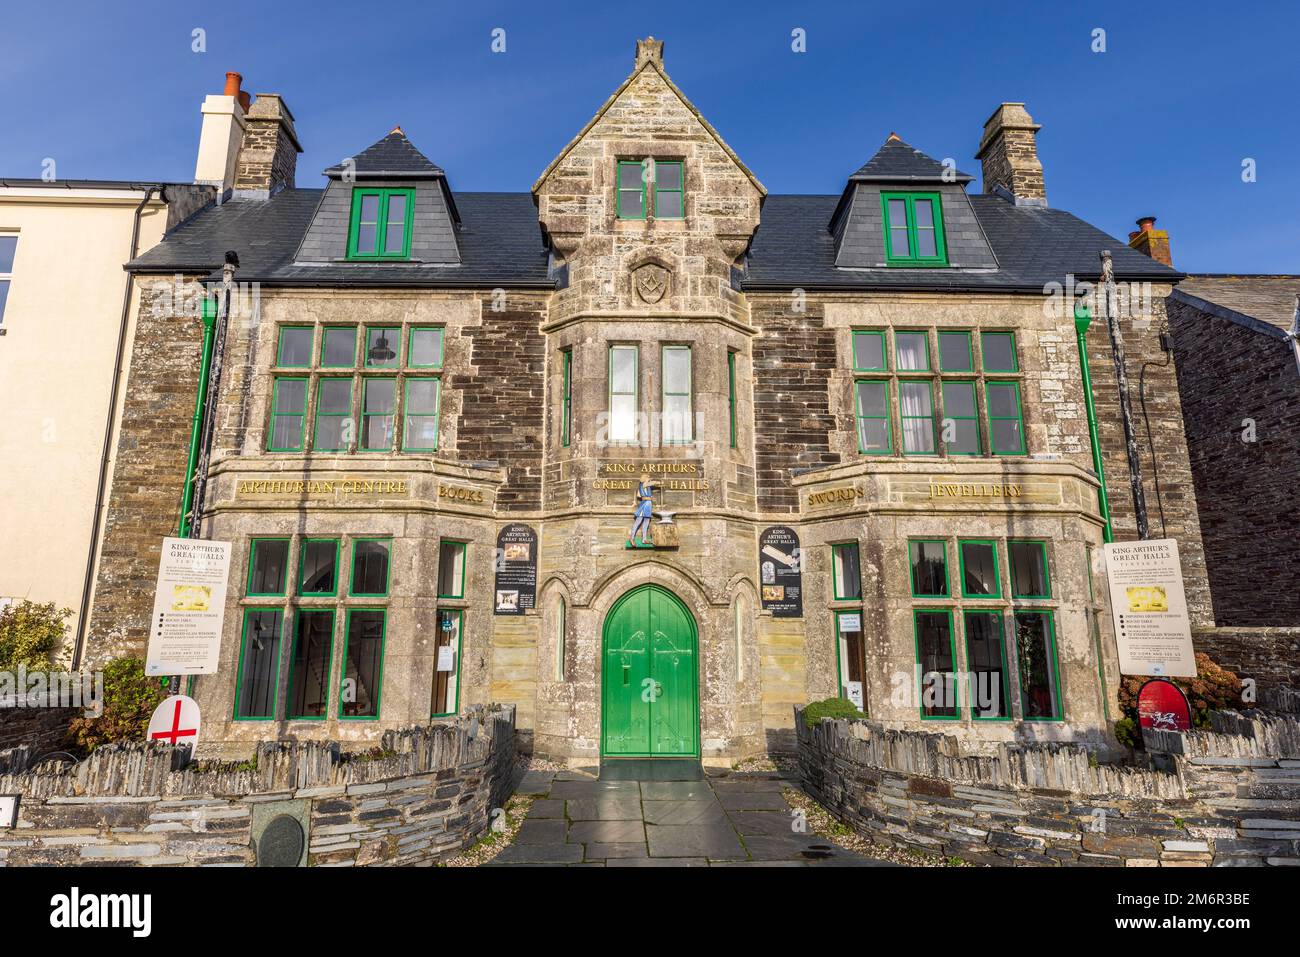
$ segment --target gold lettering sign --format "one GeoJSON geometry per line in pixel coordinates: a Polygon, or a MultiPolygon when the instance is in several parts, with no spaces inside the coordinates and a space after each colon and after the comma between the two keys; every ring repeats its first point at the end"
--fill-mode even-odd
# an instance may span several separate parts
{"type": "Polygon", "coordinates": [[[711,487],[709,481],[704,478],[704,468],[702,463],[695,461],[634,461],[601,462],[598,471],[598,477],[592,480],[591,487],[596,490],[635,491],[642,473],[646,473],[652,476],[658,489],[674,491],[708,491],[711,487]]]}
{"type": "Polygon", "coordinates": [[[947,498],[1017,498],[1022,496],[1024,490],[1020,484],[986,483],[939,483],[931,480],[929,484],[929,495],[930,499],[947,498]]]}
{"type": "Polygon", "coordinates": [[[290,479],[276,479],[266,480],[244,479],[237,482],[236,495],[249,497],[266,496],[355,496],[359,497],[405,495],[409,493],[408,480],[380,479],[348,479],[340,480],[290,479]]]}
{"type": "Polygon", "coordinates": [[[462,502],[481,504],[485,502],[485,497],[482,490],[450,485],[440,484],[438,488],[439,497],[462,502]]]}
{"type": "Polygon", "coordinates": [[[808,507],[817,507],[839,502],[851,502],[864,496],[861,490],[855,487],[846,487],[810,493],[808,497],[808,507]]]}

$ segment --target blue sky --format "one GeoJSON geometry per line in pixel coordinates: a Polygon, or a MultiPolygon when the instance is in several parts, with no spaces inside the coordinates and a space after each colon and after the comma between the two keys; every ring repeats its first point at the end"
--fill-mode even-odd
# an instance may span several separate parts
{"type": "Polygon", "coordinates": [[[37,177],[47,156],[64,178],[192,179],[203,95],[220,91],[227,69],[243,72],[246,90],[282,93],[294,113],[305,152],[299,159],[298,186],[319,186],[319,171],[366,146],[400,123],[417,146],[447,170],[454,190],[524,190],[630,71],[635,38],[651,34],[666,41],[666,70],[771,192],[838,193],[847,175],[873,154],[892,129],[917,148],[978,175],[975,153],[983,121],[1001,100],[1024,101],[1037,122],[1049,201],[1121,237],[1146,213],[1170,232],[1176,266],[1187,271],[1300,272],[1300,184],[1297,180],[1300,5],[1293,3],[982,2],[961,4],[744,2],[460,3],[402,1],[284,3],[240,0],[26,3],[5,0],[0,38],[0,176],[37,177]],[[806,30],[807,53],[791,52],[791,30],[806,30]],[[490,50],[493,29],[505,29],[506,52],[490,50]],[[194,29],[206,30],[206,53],[191,50],[194,29]],[[1241,181],[1245,158],[1256,160],[1257,181],[1241,181]],[[1097,28],[1105,30],[1105,53],[1091,51],[1097,28]]]}

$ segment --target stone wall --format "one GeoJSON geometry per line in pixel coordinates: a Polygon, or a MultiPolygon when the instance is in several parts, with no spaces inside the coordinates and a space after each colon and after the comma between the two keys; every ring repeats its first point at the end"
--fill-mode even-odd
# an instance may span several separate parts
{"type": "Polygon", "coordinates": [[[1217,627],[1193,629],[1192,637],[1195,649],[1206,653],[1217,663],[1245,679],[1253,679],[1261,690],[1285,687],[1300,688],[1300,627],[1217,627]]]}
{"type": "Polygon", "coordinates": [[[1217,624],[1236,626],[1300,625],[1300,535],[1300,502],[1296,495],[1296,478],[1300,473],[1300,382],[1292,355],[1280,333],[1254,330],[1172,299],[1168,307],[1186,428],[1217,624]],[[1242,441],[1250,427],[1254,441],[1242,441]]]}
{"type": "Polygon", "coordinates": [[[255,866],[258,855],[255,836],[270,817],[288,814],[304,828],[308,866],[431,865],[469,845],[489,826],[493,809],[503,806],[512,789],[515,757],[513,708],[474,709],[456,721],[386,733],[374,754],[342,756],[334,743],[263,743],[250,765],[192,766],[181,769],[182,755],[173,748],[139,745],[107,746],[71,768],[48,765],[23,773],[29,754],[22,748],[0,753],[0,793],[21,793],[17,828],[0,833],[0,866],[110,863],[122,866],[197,865],[255,866]]]}
{"type": "Polygon", "coordinates": [[[30,753],[38,756],[60,748],[62,744],[70,722],[77,712],[66,709],[39,707],[9,707],[0,702],[0,752],[26,744],[30,753]]]}
{"type": "Polygon", "coordinates": [[[1214,713],[1212,731],[1148,734],[1146,744],[1151,768],[1099,765],[1085,748],[1066,745],[1000,746],[993,755],[962,753],[955,739],[941,734],[887,730],[874,722],[823,721],[811,730],[797,711],[799,771],[804,788],[835,816],[878,841],[969,861],[991,864],[1110,866],[1114,867],[1300,865],[1300,723],[1294,715],[1214,713]]]}

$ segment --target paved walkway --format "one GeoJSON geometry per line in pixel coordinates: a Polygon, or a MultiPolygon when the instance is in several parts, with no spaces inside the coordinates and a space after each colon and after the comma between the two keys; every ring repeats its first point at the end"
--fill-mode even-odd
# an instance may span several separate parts
{"type": "Polygon", "coordinates": [[[517,793],[537,795],[511,846],[501,851],[489,866],[567,865],[610,866],[892,866],[841,848],[816,834],[796,832],[791,809],[780,791],[792,784],[774,772],[742,772],[710,773],[702,781],[599,781],[570,772],[527,772],[517,793]]]}

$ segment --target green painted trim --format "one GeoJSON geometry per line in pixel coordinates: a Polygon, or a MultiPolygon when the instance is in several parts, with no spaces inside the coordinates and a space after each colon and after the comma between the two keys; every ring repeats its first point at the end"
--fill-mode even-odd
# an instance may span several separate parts
{"type": "Polygon", "coordinates": [[[952,593],[946,547],[947,543],[946,539],[922,538],[909,538],[908,543],[908,572],[911,594],[912,598],[951,598],[952,593]],[[916,589],[916,579],[912,549],[912,544],[934,544],[939,543],[943,550],[943,570],[945,591],[941,594],[920,593],[916,589]]]}
{"type": "Polygon", "coordinates": [[[357,438],[356,449],[358,454],[390,453],[395,451],[399,443],[398,377],[393,375],[363,377],[360,413],[360,434],[357,438]],[[366,401],[370,387],[374,382],[391,382],[393,386],[393,398],[391,411],[366,413],[366,401]],[[387,446],[371,448],[364,445],[365,438],[368,434],[368,418],[388,418],[392,419],[391,440],[387,446]]]}
{"type": "Polygon", "coordinates": [[[728,398],[729,428],[729,447],[735,449],[737,444],[736,377],[736,352],[729,350],[727,354],[728,362],[728,398]]]}
{"type": "Polygon", "coordinates": [[[654,162],[655,170],[655,187],[654,191],[655,219],[682,220],[686,218],[686,198],[684,162],[679,160],[673,161],[656,161],[654,162]],[[681,216],[665,216],[660,213],[659,204],[660,193],[681,194],[681,216]],[[659,168],[666,166],[676,166],[679,170],[679,188],[661,188],[659,184],[659,168]]]}
{"type": "Polygon", "coordinates": [[[1113,530],[1095,407],[1086,340],[1086,334],[1092,319],[1087,304],[1079,300],[1075,306],[1075,322],[1077,345],[1079,353],[1086,411],[1094,471],[1099,481],[1098,496],[1099,513],[1104,522],[1103,541],[1107,543],[1113,542],[1113,530]]]}
{"type": "Polygon", "coordinates": [[[305,537],[300,542],[297,595],[305,597],[333,597],[338,596],[342,569],[339,562],[341,545],[341,541],[337,538],[315,537],[305,537]],[[334,548],[333,564],[334,568],[334,588],[328,591],[312,592],[306,591],[303,579],[306,565],[306,558],[308,546],[313,543],[317,544],[324,543],[332,544],[334,548]]]}
{"type": "MultiPolygon", "coordinates": [[[[1063,689],[1060,682],[1059,655],[1056,643],[1054,621],[1054,611],[1049,609],[1022,608],[1013,610],[1013,619],[1018,619],[1020,615],[1039,615],[1046,619],[1047,646],[1049,653],[1052,676],[1056,715],[1048,717],[1025,717],[1027,694],[1023,676],[1020,683],[1022,715],[1021,721],[1044,722],[1061,722],[1065,721],[1063,689]]],[[[1017,630],[1017,643],[1019,643],[1019,635],[1017,630]]]]}
{"type": "Polygon", "coordinates": [[[855,379],[854,387],[855,420],[859,454],[893,456],[891,400],[889,379],[855,379]],[[885,411],[883,415],[863,415],[860,388],[864,385],[878,383],[884,387],[885,395],[885,411]],[[887,445],[882,449],[867,449],[863,447],[862,421],[866,419],[885,420],[887,445]]]}
{"type": "Polygon", "coordinates": [[[298,324],[287,324],[279,327],[277,345],[277,350],[275,364],[277,368],[301,368],[305,369],[311,367],[311,356],[314,352],[315,347],[314,326],[310,326],[298,324]],[[312,341],[307,351],[308,357],[305,363],[293,365],[286,364],[283,360],[285,334],[294,331],[307,331],[312,337],[312,341]]]}
{"type": "Polygon", "coordinates": [[[468,560],[468,542],[452,539],[440,539],[439,548],[439,562],[437,583],[439,587],[439,593],[435,596],[440,599],[463,599],[465,595],[465,585],[467,576],[468,560]],[[461,555],[460,568],[460,579],[457,592],[453,594],[443,594],[440,589],[442,574],[443,550],[447,545],[459,549],[461,555]]]}
{"type": "Polygon", "coordinates": [[[1015,331],[993,331],[985,332],[981,331],[981,368],[983,372],[1004,373],[1014,373],[1019,372],[1017,343],[1015,331]],[[985,357],[986,356],[985,341],[996,337],[1010,338],[1011,346],[1012,367],[1008,368],[997,368],[989,366],[985,357]]]}
{"type": "Polygon", "coordinates": [[[561,447],[569,447],[571,439],[572,395],[572,382],[571,377],[572,349],[565,349],[561,351],[562,373],[561,418],[561,447]]]}
{"type": "Polygon", "coordinates": [[[440,428],[441,388],[441,376],[424,376],[422,377],[404,377],[402,410],[401,411],[401,452],[437,452],[440,428]],[[432,447],[406,446],[408,421],[412,415],[421,418],[432,418],[435,424],[434,435],[434,443],[432,447]],[[412,384],[421,382],[436,382],[433,413],[418,412],[412,413],[410,409],[410,388],[412,384]]]}
{"type": "Polygon", "coordinates": [[[614,416],[613,395],[634,395],[633,434],[630,439],[615,439],[611,434],[608,441],[613,445],[636,445],[639,440],[639,417],[640,413],[639,394],[639,346],[625,343],[613,343],[608,346],[607,357],[607,412],[609,423],[609,429],[612,433],[614,416]],[[626,392],[614,393],[613,388],[613,356],[616,350],[631,350],[634,360],[632,374],[634,390],[630,393],[626,392]]]}
{"type": "Polygon", "coordinates": [[[1002,592],[1000,574],[1000,563],[996,539],[978,538],[958,538],[957,543],[959,558],[960,592],[962,598],[986,599],[990,600],[1002,598],[1002,592]],[[978,544],[991,546],[993,554],[993,573],[996,590],[993,594],[987,595],[973,594],[966,591],[966,571],[964,550],[963,546],[969,544],[978,544]]]}
{"type": "Polygon", "coordinates": [[[189,538],[192,522],[193,496],[202,431],[202,423],[207,401],[208,385],[215,335],[215,325],[219,307],[216,297],[208,296],[202,300],[201,313],[203,336],[200,357],[200,367],[193,414],[178,526],[178,538],[189,538]]]}
{"type": "Polygon", "coordinates": [[[319,354],[319,369],[355,369],[357,364],[357,345],[359,337],[359,326],[323,326],[322,330],[321,343],[319,354]],[[350,363],[337,365],[328,364],[324,361],[327,349],[327,341],[332,334],[336,334],[341,332],[350,332],[352,339],[352,347],[351,351],[352,359],[350,363]]]}
{"type": "Polygon", "coordinates": [[[290,645],[289,656],[290,658],[286,691],[286,720],[315,721],[324,721],[328,719],[328,704],[329,692],[332,681],[333,649],[337,620],[336,611],[334,607],[318,608],[309,606],[296,608],[294,619],[293,641],[290,645]],[[329,639],[327,645],[327,653],[324,670],[325,681],[323,713],[319,716],[289,714],[294,700],[293,687],[293,676],[295,667],[297,640],[301,632],[301,617],[305,614],[328,614],[330,618],[329,639]]]}
{"type": "Polygon", "coordinates": [[[355,378],[348,376],[321,376],[316,378],[316,390],[312,428],[312,451],[347,452],[350,444],[344,437],[346,430],[340,430],[340,438],[345,443],[337,448],[320,444],[320,426],[322,419],[331,419],[336,418],[351,419],[353,403],[355,399],[354,388],[355,378]],[[341,381],[348,383],[348,396],[347,411],[340,413],[322,412],[320,405],[325,382],[341,381]]]}
{"type": "Polygon", "coordinates": [[[353,187],[352,204],[346,258],[350,260],[406,260],[410,259],[415,192],[414,188],[368,188],[353,187]],[[377,196],[379,200],[377,211],[376,232],[375,252],[362,252],[357,250],[362,198],[367,196],[377,196]],[[391,252],[384,250],[387,234],[389,200],[396,195],[406,196],[403,230],[403,246],[401,252],[391,252]]]}
{"type": "Polygon", "coordinates": [[[344,641],[342,667],[340,678],[339,710],[337,721],[374,721],[380,719],[382,703],[383,679],[385,663],[387,624],[387,607],[349,607],[345,609],[344,641]],[[346,704],[342,698],[343,683],[347,680],[347,653],[351,637],[351,625],[352,615],[358,612],[379,612],[381,616],[381,631],[378,664],[379,671],[376,684],[375,714],[371,715],[358,715],[348,716],[343,713],[346,704]]]}
{"type": "Polygon", "coordinates": [[[1019,382],[1013,381],[986,381],[984,383],[985,407],[989,424],[990,449],[993,454],[999,456],[1020,456],[1026,454],[1025,430],[1023,420],[1023,409],[1019,382]],[[1014,392],[1017,413],[1013,416],[994,416],[991,411],[988,392],[991,386],[996,387],[1011,386],[1014,392]],[[1015,421],[1019,426],[1017,430],[1019,441],[1017,450],[999,450],[995,445],[995,436],[993,425],[994,421],[1015,421]]]}
{"type": "Polygon", "coordinates": [[[615,208],[616,218],[620,220],[639,221],[645,221],[648,207],[645,168],[644,161],[618,161],[616,165],[615,186],[615,208]],[[624,166],[629,166],[637,168],[638,172],[640,203],[641,212],[639,216],[631,216],[623,215],[620,199],[623,191],[632,192],[630,188],[625,188],[621,185],[622,181],[621,172],[624,166]]]}
{"type": "Polygon", "coordinates": [[[661,440],[664,445],[685,445],[692,444],[694,440],[693,371],[693,358],[691,346],[682,344],[661,345],[660,379],[661,383],[661,440]],[[678,397],[686,396],[690,410],[687,419],[687,428],[688,434],[685,438],[668,440],[662,436],[662,424],[665,420],[669,396],[678,397]],[[686,392],[669,392],[667,386],[667,377],[664,373],[667,354],[671,351],[685,351],[687,358],[687,376],[688,380],[686,392]]]}
{"type": "Polygon", "coordinates": [[[388,536],[360,536],[352,539],[351,546],[350,576],[348,596],[368,598],[389,596],[391,586],[392,558],[392,538],[388,536]],[[378,542],[386,544],[387,560],[385,567],[385,580],[383,592],[359,592],[355,590],[357,565],[357,545],[364,542],[378,542]]]}
{"type": "Polygon", "coordinates": [[[832,561],[831,577],[833,600],[838,601],[859,601],[863,600],[862,589],[861,565],[859,545],[858,541],[831,543],[832,561]],[[838,583],[836,579],[835,565],[839,550],[851,548],[858,553],[857,581],[858,589],[858,595],[840,595],[838,591],[838,583]]]}
{"type": "Polygon", "coordinates": [[[232,711],[232,721],[238,722],[253,721],[274,721],[279,704],[279,675],[283,654],[284,632],[284,608],[258,606],[245,608],[241,632],[240,651],[237,664],[234,704],[232,711]],[[281,635],[279,639],[281,646],[276,655],[276,665],[270,716],[239,716],[241,696],[242,691],[243,665],[246,647],[249,618],[254,614],[264,612],[275,613],[281,615],[281,635]]]}
{"type": "Polygon", "coordinates": [[[900,378],[898,382],[899,399],[898,404],[900,419],[900,435],[902,446],[902,454],[906,456],[939,456],[940,434],[937,427],[937,414],[938,410],[934,388],[934,380],[926,379],[900,378]],[[929,402],[932,410],[928,416],[906,415],[903,411],[903,387],[910,384],[925,385],[929,391],[929,402]],[[929,450],[911,451],[907,449],[907,430],[905,426],[908,421],[929,419],[932,446],[929,450]]]}
{"type": "Polygon", "coordinates": [[[888,351],[885,332],[881,330],[853,330],[850,345],[851,353],[850,358],[855,372],[888,372],[888,351]],[[857,366],[857,351],[856,344],[858,337],[865,337],[871,336],[878,337],[883,365],[877,368],[857,366]]]}
{"type": "Polygon", "coordinates": [[[961,709],[960,682],[957,678],[958,670],[957,652],[952,612],[951,608],[922,608],[913,608],[913,630],[915,657],[918,671],[917,676],[918,713],[922,721],[952,721],[961,719],[961,709]],[[919,618],[920,614],[943,614],[948,622],[951,668],[954,696],[954,715],[925,715],[921,682],[923,676],[919,640],[919,618]]]}
{"type": "Polygon", "coordinates": [[[941,381],[940,398],[943,403],[942,418],[956,422],[971,421],[975,423],[975,436],[977,440],[977,449],[972,452],[967,452],[954,450],[951,442],[943,442],[945,453],[949,456],[958,456],[965,457],[980,456],[984,454],[981,425],[979,410],[977,380],[952,380],[950,381],[941,381]],[[970,389],[970,404],[973,410],[973,415],[953,415],[949,413],[946,391],[949,387],[964,387],[970,389]]]}
{"type": "Polygon", "coordinates": [[[1007,543],[1008,549],[1009,575],[1012,599],[1047,600],[1053,599],[1049,559],[1046,540],[1026,539],[1008,539],[1007,543]],[[1038,545],[1042,558],[1044,582],[1047,590],[1045,594],[1039,595],[1017,593],[1015,589],[1014,564],[1011,554],[1012,545],[1038,545]]]}
{"type": "Polygon", "coordinates": [[[414,326],[408,331],[407,342],[407,368],[422,369],[442,369],[445,361],[445,340],[446,332],[444,326],[425,326],[414,326]],[[426,333],[429,332],[437,333],[438,347],[436,358],[432,364],[417,363],[412,359],[415,353],[414,340],[417,333],[426,333]]]}
{"type": "MultiPolygon", "coordinates": [[[[843,664],[840,652],[840,643],[842,639],[843,632],[840,625],[841,616],[855,614],[859,616],[860,626],[862,622],[862,607],[855,610],[836,610],[834,614],[835,634],[836,638],[835,655],[837,667],[837,690],[842,693],[846,686],[843,670],[843,664]]],[[[864,680],[864,705],[866,702],[866,684],[864,680]]],[[[860,630],[859,633],[864,635],[865,644],[865,631],[860,630]]]]}
{"type": "Polygon", "coordinates": [[[887,264],[891,266],[917,267],[936,266],[948,266],[944,231],[944,219],[940,195],[936,192],[911,192],[881,191],[884,250],[887,264]],[[922,257],[918,254],[917,231],[915,205],[918,200],[931,200],[934,224],[936,255],[932,257],[922,257]],[[892,198],[905,201],[905,210],[909,255],[904,257],[895,256],[892,251],[890,233],[889,202],[892,198]]]}
{"type": "Polygon", "coordinates": [[[999,631],[999,647],[1002,669],[1001,692],[1003,717],[982,717],[976,714],[976,704],[973,692],[968,706],[971,720],[979,722],[1011,722],[1015,720],[1012,711],[1010,691],[1011,680],[1008,664],[1006,644],[1005,616],[1002,609],[963,609],[963,636],[966,647],[966,673],[969,677],[974,678],[974,670],[971,664],[970,631],[966,621],[970,615],[981,615],[996,618],[999,631]]]}
{"type": "Polygon", "coordinates": [[[963,373],[975,373],[975,359],[971,331],[965,330],[937,329],[938,363],[940,372],[963,373]],[[961,336],[965,342],[967,362],[966,368],[954,369],[945,367],[943,360],[943,343],[944,337],[956,337],[961,336]]]}
{"type": "Polygon", "coordinates": [[[262,597],[286,597],[288,592],[290,577],[289,572],[290,556],[289,547],[292,538],[285,536],[253,537],[250,542],[249,562],[245,594],[245,598],[262,597]],[[252,590],[253,577],[256,564],[256,552],[259,545],[268,542],[285,542],[284,572],[285,588],[277,592],[256,592],[252,590]]]}
{"type": "MultiPolygon", "coordinates": [[[[461,684],[460,673],[463,654],[464,634],[465,626],[463,609],[438,609],[435,615],[452,614],[457,616],[458,621],[456,645],[455,649],[456,665],[454,673],[456,679],[455,700],[453,704],[453,710],[445,712],[431,713],[429,717],[434,718],[450,717],[459,714],[459,707],[461,692],[461,684]]],[[[435,669],[436,664],[437,646],[435,646],[435,669]]],[[[438,672],[435,670],[435,680],[438,672]]]]}
{"type": "Polygon", "coordinates": [[[273,380],[272,397],[267,438],[267,452],[300,452],[304,450],[306,425],[310,383],[309,377],[301,376],[292,376],[286,377],[276,376],[273,380]],[[277,417],[300,418],[297,445],[286,447],[277,447],[273,445],[277,417]],[[286,382],[303,382],[303,399],[301,409],[294,412],[282,412],[279,407],[279,385],[286,382]]]}

